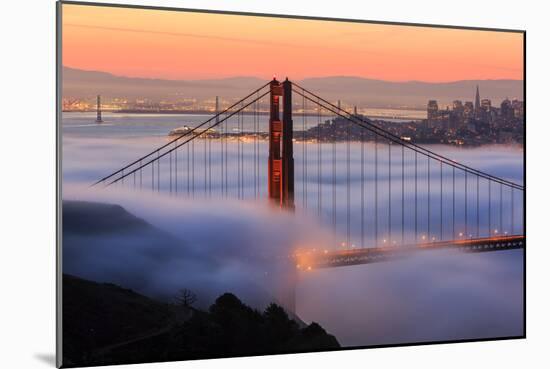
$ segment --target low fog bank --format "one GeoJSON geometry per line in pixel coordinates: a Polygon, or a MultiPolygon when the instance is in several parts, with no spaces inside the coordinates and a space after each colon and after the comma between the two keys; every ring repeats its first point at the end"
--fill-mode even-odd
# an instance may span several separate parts
{"type": "Polygon", "coordinates": [[[266,205],[235,201],[220,201],[190,200],[142,192],[132,193],[109,190],[96,191],[86,187],[67,185],[64,189],[64,213],[63,254],[63,271],[90,280],[115,283],[153,297],[169,300],[180,288],[187,288],[199,294],[199,306],[208,306],[216,297],[225,292],[233,292],[246,303],[261,309],[275,298],[269,293],[276,288],[280,280],[274,271],[282,263],[289,262],[288,256],[295,245],[324,247],[332,243],[330,233],[301,218],[270,209],[266,205]]]}
{"type": "MultiPolygon", "coordinates": [[[[64,233],[64,272],[95,281],[115,283],[152,297],[169,300],[179,288],[189,288],[199,295],[198,307],[206,307],[223,292],[233,292],[246,303],[260,309],[275,299],[272,294],[284,279],[276,270],[286,259],[293,247],[333,247],[337,242],[333,237],[330,226],[324,228],[303,217],[269,209],[265,204],[234,200],[185,199],[143,191],[93,190],[86,186],[66,185],[64,189],[64,205],[76,206],[76,212],[66,212],[67,216],[88,214],[84,227],[75,227],[75,221],[64,233]],[[103,213],[75,200],[119,205],[103,213]]],[[[468,254],[450,251],[425,252],[409,258],[392,262],[322,270],[315,270],[300,275],[296,293],[297,313],[303,320],[317,322],[334,334],[344,346],[357,346],[521,335],[523,331],[523,249],[477,254],[468,254]]]]}
{"type": "Polygon", "coordinates": [[[313,271],[303,275],[298,286],[298,300],[297,313],[306,319],[319,322],[336,336],[344,346],[355,346],[389,344],[412,342],[517,336],[523,334],[523,250],[513,250],[487,253],[466,253],[455,251],[433,251],[417,254],[413,257],[392,262],[313,271]]]}

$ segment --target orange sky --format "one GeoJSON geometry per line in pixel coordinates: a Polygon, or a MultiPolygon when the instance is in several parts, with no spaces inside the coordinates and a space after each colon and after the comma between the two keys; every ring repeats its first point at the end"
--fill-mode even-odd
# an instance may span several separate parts
{"type": "Polygon", "coordinates": [[[104,7],[64,4],[63,9],[63,65],[75,68],[103,71],[125,76],[176,79],[200,79],[239,76],[254,76],[268,79],[274,75],[294,79],[324,76],[357,76],[395,81],[416,80],[437,82],[470,79],[523,79],[523,34],[511,33],[372,24],[273,18],[104,7]]]}

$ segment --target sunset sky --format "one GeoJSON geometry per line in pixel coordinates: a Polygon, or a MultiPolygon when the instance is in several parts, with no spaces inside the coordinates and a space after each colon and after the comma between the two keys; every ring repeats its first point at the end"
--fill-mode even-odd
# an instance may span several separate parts
{"type": "Polygon", "coordinates": [[[434,82],[473,79],[523,79],[523,34],[511,33],[372,24],[212,14],[86,6],[64,4],[63,9],[63,65],[80,69],[102,71],[124,76],[172,79],[205,79],[240,76],[253,76],[267,79],[274,75],[294,79],[329,76],[356,76],[394,81],[416,80],[434,82]]]}

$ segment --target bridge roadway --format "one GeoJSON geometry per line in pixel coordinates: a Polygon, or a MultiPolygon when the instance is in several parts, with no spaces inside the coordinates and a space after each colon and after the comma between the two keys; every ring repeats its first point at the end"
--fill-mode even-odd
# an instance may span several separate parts
{"type": "Polygon", "coordinates": [[[525,248],[525,236],[521,235],[512,235],[484,238],[455,240],[449,241],[429,242],[412,245],[360,248],[340,250],[303,251],[293,254],[297,269],[307,271],[312,269],[327,268],[373,263],[387,261],[405,257],[413,253],[420,251],[443,249],[450,249],[471,252],[484,252],[525,248]]]}

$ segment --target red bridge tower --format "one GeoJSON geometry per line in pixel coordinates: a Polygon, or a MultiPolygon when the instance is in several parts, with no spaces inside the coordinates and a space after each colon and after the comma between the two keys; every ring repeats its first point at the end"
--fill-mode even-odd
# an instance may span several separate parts
{"type": "Polygon", "coordinates": [[[291,83],[287,78],[282,84],[274,78],[270,85],[270,109],[269,132],[268,187],[269,199],[281,207],[293,211],[294,209],[294,172],[293,149],[292,94],[291,83]],[[280,119],[280,112],[281,98],[282,98],[283,107],[282,122],[280,119]]]}

